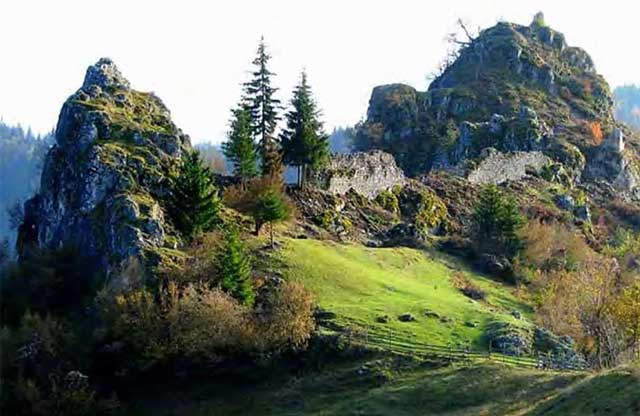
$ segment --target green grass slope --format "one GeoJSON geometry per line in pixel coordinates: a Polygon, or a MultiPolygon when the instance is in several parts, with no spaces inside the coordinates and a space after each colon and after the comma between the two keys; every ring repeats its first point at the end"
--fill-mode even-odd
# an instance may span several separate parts
{"type": "Polygon", "coordinates": [[[526,320],[515,320],[510,313],[516,308],[527,316],[531,309],[517,300],[508,287],[439,259],[435,259],[420,251],[407,248],[368,248],[358,245],[340,244],[328,241],[290,239],[285,242],[284,260],[287,265],[287,278],[300,281],[315,295],[317,301],[322,308],[337,314],[336,322],[343,326],[356,325],[367,330],[369,343],[386,349],[410,351],[414,343],[426,343],[446,346],[470,345],[476,347],[485,347],[485,342],[482,336],[485,326],[493,320],[502,320],[518,325],[527,325],[526,320]],[[463,273],[468,279],[488,293],[486,301],[476,302],[464,296],[454,285],[452,277],[456,273],[463,273]],[[404,313],[411,313],[416,317],[416,322],[400,322],[397,317],[404,313]],[[391,320],[387,323],[377,323],[376,318],[387,314],[391,320]],[[424,316],[427,310],[436,312],[441,319],[424,316]]]}

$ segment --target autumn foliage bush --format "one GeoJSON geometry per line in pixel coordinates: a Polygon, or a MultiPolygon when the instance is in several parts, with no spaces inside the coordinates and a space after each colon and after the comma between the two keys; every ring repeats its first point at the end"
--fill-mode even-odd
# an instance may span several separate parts
{"type": "Polygon", "coordinates": [[[585,129],[588,134],[595,145],[600,145],[602,142],[604,137],[601,124],[596,121],[591,122],[585,122],[585,129]]]}
{"type": "Polygon", "coordinates": [[[519,264],[527,268],[536,269],[547,272],[554,270],[575,270],[578,264],[584,261],[592,250],[581,235],[561,224],[553,222],[547,223],[533,220],[520,232],[521,236],[524,241],[524,247],[519,256],[519,264]]]}
{"type": "Polygon", "coordinates": [[[315,325],[312,314],[313,302],[308,292],[298,284],[285,282],[270,294],[269,299],[257,299],[262,304],[260,309],[249,308],[221,290],[204,284],[191,283],[182,288],[173,283],[160,287],[155,293],[146,288],[119,295],[105,308],[105,316],[110,321],[114,337],[123,340],[131,349],[141,370],[179,358],[186,358],[192,361],[215,362],[236,356],[250,356],[304,348],[315,325]]]}

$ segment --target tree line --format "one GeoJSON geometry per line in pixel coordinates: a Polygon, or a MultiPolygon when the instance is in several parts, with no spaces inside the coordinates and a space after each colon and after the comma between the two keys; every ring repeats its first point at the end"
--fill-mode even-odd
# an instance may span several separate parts
{"type": "Polygon", "coordinates": [[[317,169],[327,162],[329,155],[329,141],[320,118],[321,113],[313,96],[306,72],[301,72],[300,79],[292,94],[289,110],[284,114],[285,126],[277,135],[278,124],[282,119],[283,107],[275,95],[278,89],[272,85],[272,79],[276,74],[270,70],[268,65],[271,58],[268,51],[263,37],[259,44],[256,57],[253,62],[254,69],[251,73],[252,78],[244,84],[243,93],[238,103],[231,112],[230,130],[226,141],[223,145],[223,153],[233,164],[233,172],[245,184],[259,175],[266,177],[281,177],[284,163],[296,167],[298,171],[298,185],[303,186],[307,183],[311,169],[317,169]]]}

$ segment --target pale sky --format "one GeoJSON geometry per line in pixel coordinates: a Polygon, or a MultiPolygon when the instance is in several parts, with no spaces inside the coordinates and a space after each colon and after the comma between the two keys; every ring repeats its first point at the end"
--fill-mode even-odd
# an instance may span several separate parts
{"type": "Polygon", "coordinates": [[[582,0],[549,0],[527,1],[505,0],[388,0],[384,1],[304,0],[165,1],[157,0],[0,0],[0,116],[6,122],[30,125],[38,132],[48,131],[55,126],[61,103],[81,85],[86,68],[103,56],[111,57],[136,89],[155,92],[168,106],[176,123],[196,141],[222,141],[228,126],[229,111],[241,94],[241,83],[246,81],[260,36],[264,35],[273,57],[270,69],[277,73],[273,83],[281,89],[277,97],[286,102],[302,68],[306,69],[329,131],[335,126],[353,124],[365,115],[371,88],[380,84],[403,82],[422,90],[427,88],[427,76],[446,53],[445,35],[454,29],[456,18],[461,17],[474,26],[488,27],[500,19],[528,25],[536,11],[543,11],[549,26],[564,33],[569,44],[585,48],[592,56],[599,72],[604,75],[612,86],[640,82],[639,26],[640,2],[629,0],[588,1],[582,0]]]}

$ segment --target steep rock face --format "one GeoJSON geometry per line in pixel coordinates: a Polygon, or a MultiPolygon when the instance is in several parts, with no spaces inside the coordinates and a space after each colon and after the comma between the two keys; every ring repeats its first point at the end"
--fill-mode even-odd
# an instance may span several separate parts
{"type": "MultiPolygon", "coordinates": [[[[576,180],[580,178],[588,158],[598,153],[591,152],[617,127],[613,117],[612,99],[608,84],[596,71],[593,61],[583,49],[568,46],[563,35],[545,25],[543,19],[536,18],[530,26],[503,22],[484,30],[459,51],[459,56],[431,84],[427,92],[419,92],[407,85],[393,84],[373,88],[366,120],[359,130],[355,142],[357,150],[379,149],[393,154],[400,166],[411,176],[418,176],[435,169],[451,169],[467,159],[479,159],[484,147],[493,147],[502,152],[525,151],[541,151],[554,160],[563,164],[570,177],[576,180]]],[[[633,149],[626,151],[625,160],[631,164],[638,159],[637,147],[640,141],[636,135],[630,135],[626,139],[633,149]]],[[[619,175],[626,170],[620,163],[617,169],[619,175]]],[[[631,181],[623,192],[632,192],[631,181]]]]}
{"type": "MultiPolygon", "coordinates": [[[[156,263],[171,253],[177,242],[164,215],[162,201],[169,191],[171,173],[186,150],[190,149],[189,139],[172,123],[169,112],[160,99],[151,93],[144,93],[133,90],[111,60],[104,58],[88,69],[82,87],[65,102],[61,110],[56,130],[56,141],[46,158],[42,176],[40,192],[25,204],[25,219],[19,231],[19,252],[24,256],[33,248],[56,248],[67,244],[76,247],[82,255],[95,259],[97,268],[113,278],[120,268],[133,257],[139,258],[144,264],[156,263]]],[[[124,283],[113,281],[116,286],[124,283]]]]}
{"type": "Polygon", "coordinates": [[[349,154],[333,155],[328,166],[315,173],[312,181],[321,189],[337,194],[344,194],[352,189],[362,195],[373,198],[382,191],[388,190],[397,185],[403,185],[406,179],[402,170],[398,168],[392,155],[379,151],[361,152],[349,154]]]}
{"type": "Polygon", "coordinates": [[[592,149],[589,161],[583,174],[584,180],[601,181],[605,181],[611,185],[614,189],[621,192],[630,193],[632,197],[640,200],[640,167],[634,151],[626,148],[625,136],[621,129],[616,128],[600,145],[592,149]]]}

